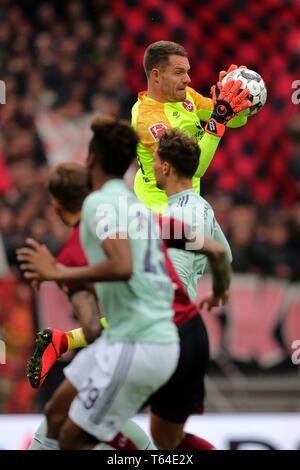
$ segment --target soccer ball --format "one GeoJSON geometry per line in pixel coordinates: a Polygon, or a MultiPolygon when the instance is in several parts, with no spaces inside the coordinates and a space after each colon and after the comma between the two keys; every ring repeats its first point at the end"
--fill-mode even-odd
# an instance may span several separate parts
{"type": "Polygon", "coordinates": [[[252,70],[243,68],[238,68],[225,76],[222,81],[223,85],[230,79],[238,80],[242,80],[241,91],[248,87],[250,93],[247,98],[252,102],[251,107],[240,112],[239,115],[246,115],[248,116],[256,114],[264,105],[266,101],[267,97],[267,91],[265,83],[261,76],[256,72],[252,70]]]}

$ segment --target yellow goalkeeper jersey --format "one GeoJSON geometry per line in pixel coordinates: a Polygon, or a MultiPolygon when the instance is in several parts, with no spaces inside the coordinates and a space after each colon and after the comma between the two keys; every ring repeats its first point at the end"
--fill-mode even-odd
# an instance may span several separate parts
{"type": "MultiPolygon", "coordinates": [[[[161,103],[149,97],[146,91],[139,93],[137,101],[132,109],[132,126],[137,132],[140,140],[137,151],[140,168],[135,176],[134,189],[137,196],[144,204],[152,210],[162,212],[168,201],[165,191],[161,190],[157,188],[153,168],[153,157],[159,136],[167,128],[180,128],[196,139],[201,151],[199,166],[193,178],[193,186],[198,195],[200,192],[200,179],[206,171],[217,149],[220,138],[205,132],[199,121],[208,121],[212,113],[213,107],[212,99],[204,97],[188,86],[186,100],[182,102],[169,102],[161,103]]],[[[229,127],[239,127],[245,124],[248,119],[244,116],[236,116],[228,124],[229,127]]]]}

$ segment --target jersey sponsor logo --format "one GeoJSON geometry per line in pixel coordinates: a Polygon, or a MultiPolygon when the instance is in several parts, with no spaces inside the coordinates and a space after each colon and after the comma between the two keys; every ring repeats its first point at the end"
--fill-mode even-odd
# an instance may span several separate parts
{"type": "Polygon", "coordinates": [[[163,122],[159,122],[157,123],[156,123],[152,126],[148,127],[148,130],[154,139],[154,140],[158,141],[160,135],[162,135],[165,130],[167,128],[163,122]]]}
{"type": "Polygon", "coordinates": [[[192,102],[191,101],[187,99],[188,100],[185,100],[182,104],[185,109],[190,112],[193,112],[194,111],[194,107],[192,102]]]}

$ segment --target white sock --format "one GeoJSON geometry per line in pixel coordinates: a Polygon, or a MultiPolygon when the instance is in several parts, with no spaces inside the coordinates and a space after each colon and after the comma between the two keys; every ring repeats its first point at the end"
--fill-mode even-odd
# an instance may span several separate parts
{"type": "Polygon", "coordinates": [[[59,445],[57,440],[48,438],[46,437],[47,431],[47,422],[45,418],[43,420],[37,429],[33,438],[31,445],[28,449],[29,450],[59,450],[59,445]]]}
{"type": "Polygon", "coordinates": [[[43,446],[44,450],[60,450],[59,444],[57,440],[55,439],[53,439],[45,437],[41,439],[41,442],[43,446]]]}
{"type": "Polygon", "coordinates": [[[115,449],[114,448],[110,446],[105,443],[99,442],[101,443],[99,443],[92,449],[95,450],[117,450],[115,449]]]}
{"type": "MultiPolygon", "coordinates": [[[[147,434],[143,430],[139,425],[132,420],[128,420],[123,426],[120,431],[121,432],[134,443],[139,450],[157,450],[157,449],[147,434]]],[[[116,450],[109,445],[105,443],[100,443],[95,446],[93,450],[116,450]]]]}

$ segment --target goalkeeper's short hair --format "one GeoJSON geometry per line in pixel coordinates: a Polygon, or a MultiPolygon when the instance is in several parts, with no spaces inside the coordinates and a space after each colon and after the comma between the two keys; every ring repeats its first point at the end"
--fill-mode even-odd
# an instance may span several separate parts
{"type": "Polygon", "coordinates": [[[157,41],[157,42],[150,44],[147,48],[144,55],[143,63],[146,76],[149,78],[151,70],[154,68],[164,67],[168,64],[170,55],[178,55],[183,57],[187,57],[187,52],[184,47],[177,43],[170,41],[157,41]]]}

